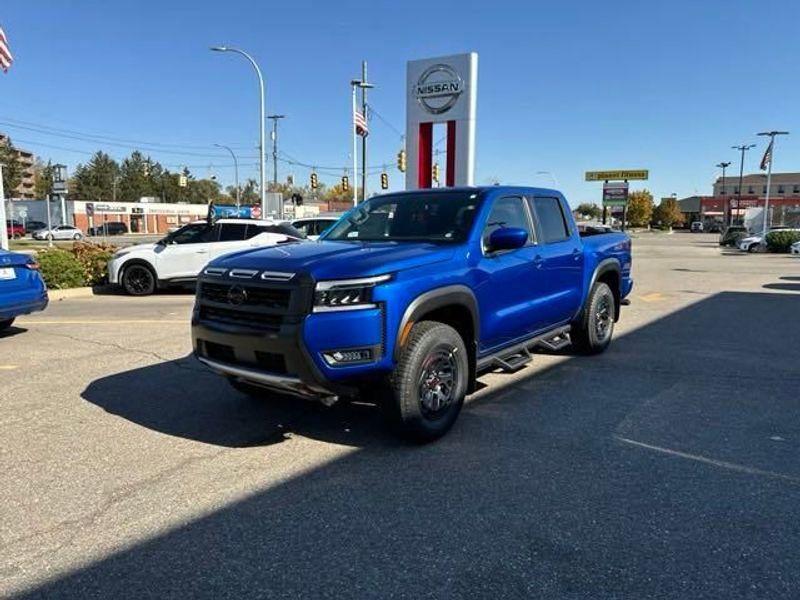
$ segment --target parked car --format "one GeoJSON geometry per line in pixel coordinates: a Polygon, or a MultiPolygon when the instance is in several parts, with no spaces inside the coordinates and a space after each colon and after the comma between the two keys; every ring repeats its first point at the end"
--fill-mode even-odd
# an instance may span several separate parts
{"type": "Polygon", "coordinates": [[[748,234],[746,227],[738,225],[731,225],[720,234],[719,246],[736,247],[739,241],[748,234]]]}
{"type": "Polygon", "coordinates": [[[690,229],[692,233],[697,233],[702,232],[704,231],[704,227],[703,223],[699,221],[696,221],[691,224],[691,229],[690,229]]]}
{"type": "Polygon", "coordinates": [[[494,187],[430,189],[376,196],[356,206],[323,235],[319,242],[249,250],[212,260],[200,275],[192,321],[193,351],[200,361],[227,379],[235,389],[254,396],[287,393],[331,402],[360,394],[381,404],[402,434],[423,442],[443,435],[457,419],[466,395],[476,389],[476,374],[495,369],[514,371],[529,362],[532,347],[560,349],[571,343],[579,353],[598,354],[610,345],[614,324],[631,289],[631,239],[621,231],[580,238],[565,197],[553,190],[523,187],[494,187]]]}
{"type": "Polygon", "coordinates": [[[47,224],[43,222],[34,220],[25,220],[25,231],[27,234],[31,234],[36,231],[42,229],[47,229],[47,224]]]}
{"type": "Polygon", "coordinates": [[[94,236],[122,235],[128,233],[127,225],[123,222],[115,222],[107,222],[96,225],[88,229],[88,235],[94,236]]]}
{"type": "Polygon", "coordinates": [[[48,297],[45,284],[38,270],[38,264],[30,255],[0,250],[0,331],[4,330],[11,326],[17,316],[43,310],[48,305],[48,297]]]}
{"type": "Polygon", "coordinates": [[[25,230],[22,224],[16,221],[11,221],[7,220],[6,223],[7,234],[9,239],[19,239],[25,236],[25,230]]]}
{"type": "MultiPolygon", "coordinates": [[[[741,238],[738,243],[738,248],[740,251],[753,253],[761,251],[766,248],[766,240],[762,233],[757,233],[741,238]]],[[[788,227],[780,226],[778,227],[771,227],[768,232],[768,233],[776,231],[800,231],[800,229],[796,229],[788,227]]]]}
{"type": "Polygon", "coordinates": [[[176,284],[192,283],[208,261],[236,251],[301,241],[303,235],[287,223],[281,223],[269,220],[221,219],[211,225],[206,221],[198,221],[185,225],[157,242],[130,246],[117,251],[108,263],[109,283],[121,285],[126,293],[137,296],[152,294],[158,288],[176,284]]]}
{"type": "Polygon", "coordinates": [[[704,231],[710,233],[721,233],[723,228],[723,224],[719,221],[714,220],[710,222],[704,226],[704,231]]]}
{"type": "Polygon", "coordinates": [[[790,247],[790,253],[794,255],[800,256],[800,241],[793,243],[790,247]]]}
{"type": "Polygon", "coordinates": [[[293,226],[304,235],[304,237],[310,240],[317,240],[321,234],[338,221],[341,215],[320,215],[318,216],[298,219],[292,222],[293,226]]]}
{"type": "Polygon", "coordinates": [[[39,240],[79,240],[83,238],[83,234],[81,230],[76,227],[69,225],[58,225],[49,230],[45,228],[34,232],[32,235],[33,238],[39,240]]]}

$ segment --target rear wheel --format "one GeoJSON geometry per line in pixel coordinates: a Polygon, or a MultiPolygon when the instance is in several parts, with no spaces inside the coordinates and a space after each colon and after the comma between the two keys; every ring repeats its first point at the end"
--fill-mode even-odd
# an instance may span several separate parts
{"type": "Polygon", "coordinates": [[[751,244],[748,248],[748,253],[755,253],[759,251],[759,245],[757,244],[751,244]]]}
{"type": "Polygon", "coordinates": [[[10,327],[13,323],[15,319],[11,317],[11,319],[0,320],[0,331],[2,331],[10,327]]]}
{"type": "Polygon", "coordinates": [[[439,438],[450,429],[460,413],[467,390],[469,371],[467,352],[464,341],[456,330],[447,325],[432,321],[423,321],[412,327],[406,346],[391,377],[387,396],[384,400],[384,408],[393,425],[401,435],[419,442],[427,442],[439,438]]]}
{"type": "Polygon", "coordinates": [[[574,324],[570,331],[570,337],[574,348],[579,352],[585,354],[597,354],[603,352],[609,345],[612,337],[616,310],[615,298],[610,287],[605,282],[596,282],[592,288],[585,308],[578,322],[574,324]]]}
{"type": "Polygon", "coordinates": [[[151,269],[146,266],[139,264],[134,264],[125,268],[122,278],[122,285],[126,293],[135,296],[143,296],[152,294],[155,290],[156,282],[155,276],[151,269]]]}

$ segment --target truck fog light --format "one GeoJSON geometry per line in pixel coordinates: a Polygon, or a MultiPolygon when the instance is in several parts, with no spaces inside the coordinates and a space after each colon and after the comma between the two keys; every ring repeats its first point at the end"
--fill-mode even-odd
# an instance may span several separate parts
{"type": "Polygon", "coordinates": [[[328,364],[333,365],[341,365],[357,363],[369,362],[373,361],[373,352],[371,348],[364,348],[360,349],[352,349],[324,352],[323,356],[328,364]]]}

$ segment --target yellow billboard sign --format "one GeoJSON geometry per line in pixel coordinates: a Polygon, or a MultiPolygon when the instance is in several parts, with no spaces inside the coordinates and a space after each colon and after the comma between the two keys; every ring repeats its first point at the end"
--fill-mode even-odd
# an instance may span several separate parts
{"type": "Polygon", "coordinates": [[[585,173],[585,181],[613,181],[636,180],[647,180],[649,175],[649,170],[615,170],[613,171],[590,171],[585,173]]]}

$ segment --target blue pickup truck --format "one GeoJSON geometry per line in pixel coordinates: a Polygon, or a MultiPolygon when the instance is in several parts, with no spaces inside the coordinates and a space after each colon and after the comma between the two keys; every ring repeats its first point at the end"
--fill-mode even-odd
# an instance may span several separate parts
{"type": "Polygon", "coordinates": [[[372,197],[346,214],[318,240],[234,253],[212,261],[200,275],[191,325],[195,357],[228,379],[235,389],[251,395],[288,393],[329,402],[354,397],[379,403],[401,434],[425,442],[445,434],[458,417],[465,397],[475,389],[477,376],[489,370],[515,371],[531,359],[532,348],[558,349],[570,344],[580,353],[601,353],[609,344],[621,307],[632,288],[630,238],[620,231],[580,236],[565,198],[555,190],[524,187],[497,186],[419,190],[372,197]]]}

